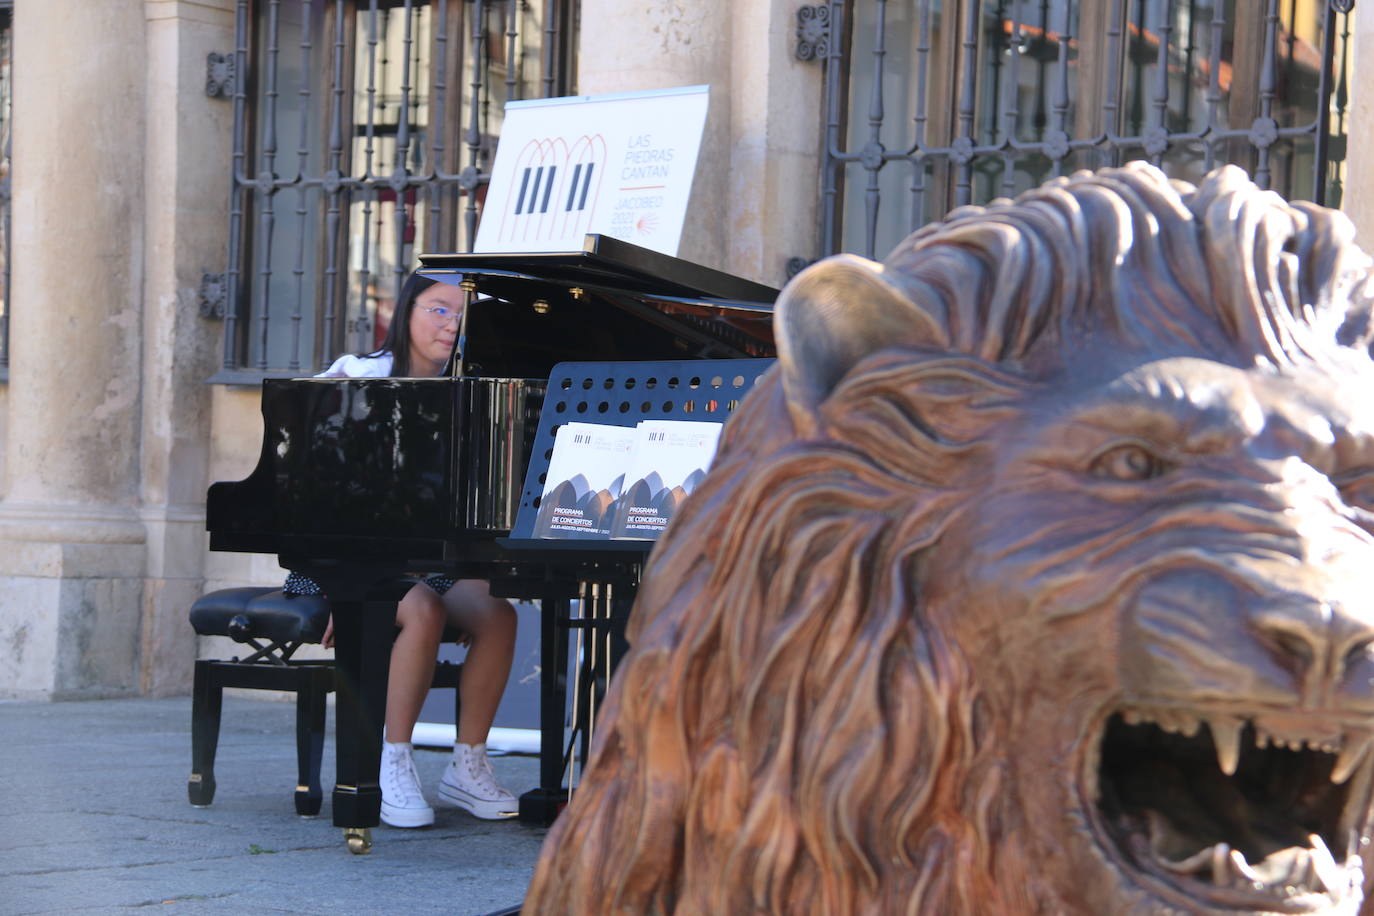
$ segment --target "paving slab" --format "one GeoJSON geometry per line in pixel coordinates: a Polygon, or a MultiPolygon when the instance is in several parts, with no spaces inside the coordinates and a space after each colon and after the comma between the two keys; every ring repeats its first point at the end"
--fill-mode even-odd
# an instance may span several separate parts
{"type": "MultiPolygon", "coordinates": [[[[546,830],[512,821],[487,822],[453,808],[439,807],[435,826],[414,831],[375,827],[371,854],[351,856],[330,819],[329,795],[334,765],[332,736],[326,743],[324,766],[325,803],[320,816],[305,819],[294,814],[295,760],[293,704],[226,695],[215,773],[218,790],[212,806],[197,809],[188,803],[191,706],[189,697],[45,703],[0,702],[0,916],[43,914],[166,913],[439,913],[480,916],[517,906],[526,891],[546,830]]],[[[538,760],[532,757],[493,757],[497,778],[517,794],[537,784],[538,760]]],[[[415,759],[431,802],[448,753],[420,748],[415,759]]]]}

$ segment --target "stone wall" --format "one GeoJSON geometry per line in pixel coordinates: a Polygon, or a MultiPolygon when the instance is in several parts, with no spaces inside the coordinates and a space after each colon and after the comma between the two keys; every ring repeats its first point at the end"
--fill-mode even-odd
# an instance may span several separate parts
{"type": "Polygon", "coordinates": [[[816,211],[819,194],[818,158],[822,123],[822,68],[794,59],[796,4],[767,0],[746,3],[712,0],[690,3],[657,0],[643,3],[583,3],[577,92],[595,94],[709,84],[711,88],[707,120],[679,255],[686,259],[775,286],[784,283],[786,261],[793,256],[811,256],[817,248],[816,211]]]}
{"type": "MultiPolygon", "coordinates": [[[[1348,137],[1347,149],[1351,151],[1347,163],[1345,196],[1341,208],[1356,224],[1358,241],[1366,251],[1374,254],[1374,159],[1359,154],[1361,150],[1372,147],[1362,142],[1366,134],[1374,144],[1374,94],[1362,92],[1357,88],[1350,95],[1351,108],[1347,120],[1348,137]]],[[[1367,4],[1356,4],[1351,46],[1352,56],[1352,70],[1349,81],[1350,87],[1363,87],[1362,77],[1367,74],[1374,75],[1374,10],[1367,4]]]]}
{"type": "Polygon", "coordinates": [[[232,0],[19,0],[15,12],[14,170],[10,374],[7,385],[0,536],[0,696],[53,698],[186,691],[195,645],[185,620],[186,603],[201,587],[205,549],[203,504],[210,430],[206,378],[215,366],[219,327],[199,317],[195,293],[201,271],[224,260],[230,108],[203,93],[206,53],[233,47],[232,0]]]}

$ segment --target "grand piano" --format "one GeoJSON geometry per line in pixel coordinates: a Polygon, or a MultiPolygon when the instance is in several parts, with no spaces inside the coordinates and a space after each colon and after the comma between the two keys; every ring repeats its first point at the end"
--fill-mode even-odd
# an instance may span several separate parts
{"type": "Polygon", "coordinates": [[[581,251],[534,254],[434,254],[421,256],[421,273],[468,291],[468,304],[450,374],[434,379],[267,379],[262,391],[263,445],[258,465],[246,479],[212,484],[206,501],[211,550],[275,553],[282,565],[320,581],[334,612],[338,687],[336,711],[336,783],[332,798],[333,824],[343,828],[350,851],[367,852],[380,810],[379,768],[382,714],[396,603],[414,574],[433,572],[492,580],[496,595],[541,600],[543,647],[541,786],[521,799],[521,817],[549,821],[562,795],[566,756],[562,730],[569,598],[608,604],[612,582],[632,583],[649,545],[580,543],[575,550],[534,550],[511,533],[537,482],[525,480],[551,373],[562,363],[741,359],[772,357],[771,310],[775,289],[603,236],[588,235],[581,251]]]}

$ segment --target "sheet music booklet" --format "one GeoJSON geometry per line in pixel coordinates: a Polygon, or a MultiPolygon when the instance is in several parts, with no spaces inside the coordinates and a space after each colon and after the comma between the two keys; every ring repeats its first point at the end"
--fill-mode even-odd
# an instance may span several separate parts
{"type": "Polygon", "coordinates": [[[634,428],[570,422],[558,430],[535,529],[538,538],[592,538],[657,539],[690,492],[703,480],[712,462],[722,427],[721,423],[646,419],[634,428]]]}
{"type": "Polygon", "coordinates": [[[610,536],[613,511],[623,486],[625,468],[635,440],[635,428],[571,422],[558,427],[534,531],[535,536],[545,538],[606,538],[610,536]]]}

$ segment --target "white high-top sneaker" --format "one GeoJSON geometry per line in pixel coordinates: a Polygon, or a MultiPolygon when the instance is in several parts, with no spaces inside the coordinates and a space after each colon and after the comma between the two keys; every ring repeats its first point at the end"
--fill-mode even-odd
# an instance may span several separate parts
{"type": "Polygon", "coordinates": [[[466,810],[478,818],[494,820],[511,817],[518,813],[518,802],[514,795],[505,789],[497,782],[486,754],[486,744],[473,745],[456,744],[453,756],[442,777],[438,791],[439,800],[466,810]]]}
{"type": "Polygon", "coordinates": [[[410,743],[394,743],[384,742],[379,780],[382,793],[382,800],[380,816],[382,822],[394,827],[411,828],[433,825],[436,813],[425,800],[415,767],[410,743]]]}

